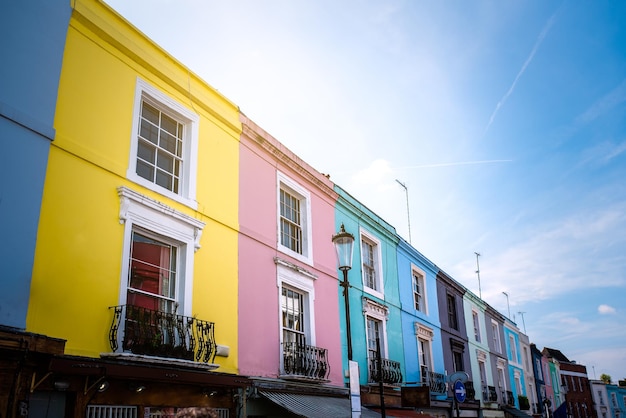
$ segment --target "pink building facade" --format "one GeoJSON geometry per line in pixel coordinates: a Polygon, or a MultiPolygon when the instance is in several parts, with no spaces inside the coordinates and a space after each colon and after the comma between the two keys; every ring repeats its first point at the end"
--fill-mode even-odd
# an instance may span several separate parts
{"type": "Polygon", "coordinates": [[[343,379],[338,300],[338,275],[336,257],[331,239],[334,232],[334,207],[337,196],[329,179],[312,168],[242,114],[243,131],[240,144],[239,241],[239,373],[253,378],[272,379],[272,384],[307,385],[307,387],[343,388],[343,379]]]}

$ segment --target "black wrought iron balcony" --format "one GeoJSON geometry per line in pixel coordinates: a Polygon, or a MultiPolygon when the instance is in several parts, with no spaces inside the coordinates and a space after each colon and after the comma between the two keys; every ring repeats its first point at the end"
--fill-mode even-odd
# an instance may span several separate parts
{"type": "Polygon", "coordinates": [[[466,391],[466,399],[471,400],[475,400],[476,398],[476,393],[473,382],[472,381],[468,381],[463,385],[465,385],[466,391]]]}
{"type": "Polygon", "coordinates": [[[283,343],[283,362],[284,374],[293,377],[317,380],[326,380],[330,371],[327,349],[293,342],[283,343]]]}
{"type": "Polygon", "coordinates": [[[379,371],[378,362],[375,356],[369,358],[369,381],[379,383],[381,381],[386,384],[400,384],[402,381],[402,375],[400,365],[400,363],[395,361],[383,358],[381,360],[381,369],[379,371]]]}
{"type": "Polygon", "coordinates": [[[115,311],[109,334],[110,345],[114,353],[120,350],[119,332],[122,333],[121,346],[121,351],[141,355],[188,360],[205,363],[212,363],[216,354],[216,347],[214,332],[214,323],[172,313],[163,312],[132,305],[122,305],[111,307],[115,311]]]}
{"type": "Polygon", "coordinates": [[[513,392],[511,391],[506,391],[506,401],[507,405],[511,406],[515,406],[515,399],[513,396],[513,392]]]}
{"type": "Polygon", "coordinates": [[[498,395],[495,387],[493,386],[488,386],[488,398],[485,399],[489,401],[490,402],[497,402],[498,400],[498,395]]]}
{"type": "Polygon", "coordinates": [[[421,366],[421,379],[423,384],[428,384],[431,394],[445,395],[447,392],[446,376],[443,374],[434,372],[429,370],[429,368],[425,366],[421,366]]]}

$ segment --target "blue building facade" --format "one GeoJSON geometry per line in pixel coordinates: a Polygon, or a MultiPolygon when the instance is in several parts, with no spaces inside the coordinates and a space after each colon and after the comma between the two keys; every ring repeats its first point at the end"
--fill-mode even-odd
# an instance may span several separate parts
{"type": "Polygon", "coordinates": [[[511,386],[507,392],[508,404],[519,409],[520,407],[518,396],[526,396],[525,386],[526,386],[523,367],[519,333],[514,323],[509,320],[505,321],[504,331],[505,343],[508,360],[509,372],[509,379],[511,386]]]}
{"type": "Polygon", "coordinates": [[[0,276],[0,325],[21,330],[26,329],[26,316],[42,194],[50,143],[55,137],[54,119],[65,40],[71,11],[68,0],[33,0],[28,2],[13,1],[4,3],[0,15],[0,51],[2,58],[0,71],[0,175],[3,180],[0,189],[0,232],[5,239],[0,252],[0,264],[3,270],[0,276]]]}
{"type": "Polygon", "coordinates": [[[418,382],[423,385],[429,385],[432,396],[446,398],[445,385],[440,385],[445,378],[445,369],[441,337],[441,327],[438,304],[436,278],[438,270],[437,266],[412,247],[404,240],[400,238],[398,248],[398,279],[400,291],[404,354],[404,361],[406,373],[405,382],[418,382]]]}

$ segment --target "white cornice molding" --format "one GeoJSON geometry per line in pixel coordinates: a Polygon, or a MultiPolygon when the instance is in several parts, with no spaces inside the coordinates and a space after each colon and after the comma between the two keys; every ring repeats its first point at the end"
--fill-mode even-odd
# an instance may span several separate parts
{"type": "MultiPolygon", "coordinates": [[[[271,155],[305,179],[333,200],[337,200],[337,194],[332,187],[323,182],[321,179],[305,167],[306,163],[294,154],[284,146],[280,147],[275,145],[269,140],[264,137],[263,132],[259,132],[253,127],[249,123],[255,124],[246,118],[242,122],[242,134],[248,138],[266,152],[271,155]]],[[[319,176],[324,176],[320,172],[319,176]]],[[[277,141],[278,144],[282,145],[277,141]]]]}
{"type": "Polygon", "coordinates": [[[295,271],[298,273],[302,274],[314,280],[318,278],[318,277],[315,273],[311,272],[304,268],[291,262],[278,257],[274,257],[274,260],[275,264],[283,266],[295,271]]]}
{"type": "Polygon", "coordinates": [[[414,325],[415,329],[415,334],[419,337],[432,341],[434,337],[434,332],[429,328],[417,322],[416,321],[414,325]]]}
{"type": "Polygon", "coordinates": [[[184,224],[193,231],[194,250],[197,251],[200,247],[200,240],[205,223],[179,211],[167,205],[135,191],[125,186],[117,187],[118,195],[120,198],[120,207],[119,220],[120,224],[124,224],[129,218],[136,218],[144,220],[147,224],[154,223],[153,214],[158,214],[166,216],[179,224],[184,224]]]}
{"type": "Polygon", "coordinates": [[[363,314],[369,316],[377,318],[381,320],[388,320],[389,311],[388,307],[366,297],[362,297],[363,309],[363,314]]]}

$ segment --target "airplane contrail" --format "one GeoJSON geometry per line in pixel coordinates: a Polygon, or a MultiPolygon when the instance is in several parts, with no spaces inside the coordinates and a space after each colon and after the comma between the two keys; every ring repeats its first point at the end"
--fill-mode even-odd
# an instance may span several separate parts
{"type": "Polygon", "coordinates": [[[500,159],[498,160],[485,160],[471,161],[453,162],[443,163],[425,164],[412,166],[398,167],[399,169],[420,168],[426,168],[445,167],[454,166],[471,165],[488,164],[497,163],[514,162],[510,159],[500,159]]]}
{"type": "Polygon", "coordinates": [[[492,113],[483,135],[488,131],[501,107],[502,107],[513,92],[520,78],[524,73],[531,62],[548,33],[556,18],[563,6],[561,6],[547,21],[537,39],[529,55],[523,64],[510,87],[497,104],[492,113]]]}

